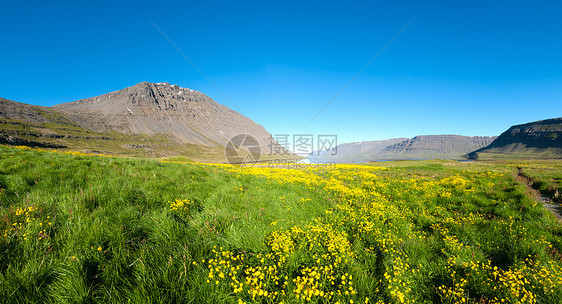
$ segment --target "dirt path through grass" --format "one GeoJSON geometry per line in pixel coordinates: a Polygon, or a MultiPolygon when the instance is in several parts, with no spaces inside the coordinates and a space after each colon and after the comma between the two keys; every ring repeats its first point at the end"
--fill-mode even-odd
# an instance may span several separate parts
{"type": "Polygon", "coordinates": [[[536,200],[540,201],[546,209],[550,211],[557,217],[559,221],[562,221],[562,208],[552,198],[545,195],[540,192],[539,189],[533,188],[533,184],[531,180],[523,173],[521,167],[517,167],[518,172],[517,173],[516,180],[522,184],[526,186],[528,195],[536,200]]]}

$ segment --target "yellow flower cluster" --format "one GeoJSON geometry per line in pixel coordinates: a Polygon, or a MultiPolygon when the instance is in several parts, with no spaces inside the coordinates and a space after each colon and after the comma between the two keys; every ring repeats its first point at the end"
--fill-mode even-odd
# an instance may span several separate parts
{"type": "MultiPolygon", "coordinates": [[[[444,302],[453,303],[469,303],[469,297],[468,286],[473,285],[483,286],[489,294],[496,294],[494,297],[479,299],[487,303],[537,303],[537,297],[535,292],[540,291],[545,294],[559,292],[562,287],[562,265],[552,260],[545,265],[535,256],[530,256],[523,262],[519,262],[505,270],[493,265],[491,260],[480,261],[476,260],[466,261],[465,257],[475,250],[472,246],[467,245],[457,239],[446,225],[460,225],[459,223],[469,223],[485,220],[480,216],[475,216],[470,220],[454,221],[449,218],[445,219],[441,224],[435,224],[431,227],[442,235],[445,246],[442,251],[448,258],[445,267],[450,277],[450,282],[437,288],[444,302]]],[[[515,225],[513,221],[503,219],[496,222],[493,229],[513,239],[529,246],[535,244],[548,247],[552,246],[544,237],[535,239],[526,239],[526,228],[515,225]]]]}
{"type": "Polygon", "coordinates": [[[7,215],[2,223],[4,227],[2,230],[2,237],[9,240],[12,238],[21,235],[24,241],[30,240],[35,238],[40,240],[48,237],[47,232],[47,228],[53,225],[49,215],[43,220],[39,219],[39,210],[33,206],[29,206],[27,207],[23,207],[11,208],[9,214],[7,215]]]}
{"type": "Polygon", "coordinates": [[[502,269],[496,266],[492,266],[489,260],[485,262],[473,261],[460,263],[458,258],[452,257],[448,259],[446,268],[449,271],[452,282],[451,286],[442,285],[437,288],[441,294],[444,302],[457,303],[465,303],[469,302],[467,287],[471,284],[479,284],[488,287],[491,294],[498,294],[488,299],[480,299],[487,303],[537,303],[537,297],[532,290],[539,290],[546,295],[554,293],[558,291],[562,285],[562,268],[559,263],[552,261],[548,261],[545,265],[534,257],[529,257],[513,266],[508,269],[502,269]]]}
{"type": "MultiPolygon", "coordinates": [[[[333,203],[324,216],[313,220],[308,224],[299,224],[285,229],[270,231],[265,240],[269,251],[234,255],[229,251],[218,250],[209,264],[209,283],[229,286],[240,302],[265,300],[297,302],[364,302],[351,271],[359,261],[384,259],[384,271],[377,281],[375,302],[416,303],[417,297],[412,288],[424,280],[419,268],[413,265],[405,246],[414,246],[433,238],[439,238],[443,245],[440,252],[448,258],[443,268],[448,274],[447,279],[435,288],[443,302],[452,303],[484,302],[489,303],[515,302],[535,303],[538,289],[544,294],[559,292],[562,288],[562,270],[559,263],[551,261],[543,266],[536,257],[504,269],[494,268],[489,260],[481,256],[473,257],[480,244],[463,241],[456,233],[464,226],[476,226],[491,222],[488,216],[475,210],[469,199],[487,191],[505,177],[499,172],[458,170],[455,174],[434,177],[407,175],[402,170],[359,165],[338,165],[332,168],[304,166],[291,169],[260,167],[221,167],[232,173],[266,178],[271,183],[290,183],[303,185],[328,192],[333,203]],[[470,298],[474,286],[489,286],[479,298],[470,298]],[[426,230],[411,223],[428,222],[426,230]],[[361,247],[354,247],[352,243],[360,243],[361,247]]],[[[494,231],[526,246],[553,246],[542,236],[529,239],[525,228],[518,225],[513,218],[497,218],[492,223],[494,231]]],[[[493,203],[499,205],[508,203],[489,199],[493,203]]],[[[269,226],[276,226],[277,220],[269,226]]]]}
{"type": "Polygon", "coordinates": [[[190,206],[193,202],[187,199],[176,199],[176,200],[168,202],[170,207],[170,211],[179,211],[177,212],[184,211],[188,211],[190,206]]]}
{"type": "MultiPolygon", "coordinates": [[[[330,171],[324,168],[304,167],[297,170],[255,167],[229,169],[239,174],[249,174],[265,177],[280,183],[298,183],[314,187],[320,186],[332,194],[340,202],[326,212],[327,218],[314,220],[309,224],[297,225],[285,230],[275,230],[268,235],[266,242],[270,251],[266,253],[258,253],[253,256],[259,265],[254,265],[248,260],[235,266],[243,269],[239,274],[246,278],[229,279],[230,283],[223,282],[231,287],[234,293],[240,293],[245,290],[253,301],[257,297],[297,299],[307,301],[317,301],[321,300],[350,302],[357,299],[357,291],[354,286],[353,277],[349,272],[356,258],[350,239],[380,238],[377,244],[389,253],[401,240],[392,232],[383,230],[375,226],[376,221],[393,209],[391,212],[399,210],[388,204],[376,189],[386,187],[387,183],[373,172],[388,170],[386,168],[359,166],[338,166],[339,170],[330,171]],[[354,235],[349,235],[350,230],[354,235]]],[[[392,274],[398,275],[392,280],[393,286],[391,295],[403,303],[407,303],[406,294],[411,291],[401,273],[412,271],[399,252],[392,268],[392,274]]],[[[232,277],[232,272],[220,275],[221,265],[231,265],[232,261],[223,259],[230,256],[229,250],[216,253],[216,258],[209,261],[210,273],[209,283],[222,284],[223,278],[232,277]]]]}
{"type": "Polygon", "coordinates": [[[351,275],[346,272],[353,260],[354,255],[346,233],[335,230],[332,225],[319,223],[302,226],[296,226],[284,231],[274,231],[268,236],[267,243],[270,252],[253,254],[237,254],[221,248],[213,250],[214,257],[208,261],[209,274],[207,283],[219,285],[229,286],[234,294],[245,293],[253,300],[260,298],[278,299],[286,296],[309,301],[322,298],[327,300],[355,295],[357,292],[353,286],[351,275]],[[295,267],[290,258],[294,258],[297,252],[305,259],[295,267]],[[299,273],[291,281],[289,275],[295,272],[299,273]]]}

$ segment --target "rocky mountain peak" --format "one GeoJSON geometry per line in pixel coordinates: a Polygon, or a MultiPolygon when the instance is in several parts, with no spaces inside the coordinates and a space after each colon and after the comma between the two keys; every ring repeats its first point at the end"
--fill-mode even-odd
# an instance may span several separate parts
{"type": "MultiPolygon", "coordinates": [[[[269,133],[264,128],[237,112],[216,102],[206,95],[198,91],[165,82],[159,83],[142,82],[130,87],[98,96],[58,105],[52,107],[71,113],[86,113],[102,120],[102,126],[121,132],[171,135],[183,142],[211,146],[224,146],[229,139],[238,134],[249,134],[257,138],[264,147],[268,144],[269,133]]],[[[89,124],[88,127],[96,127],[89,124]]]]}

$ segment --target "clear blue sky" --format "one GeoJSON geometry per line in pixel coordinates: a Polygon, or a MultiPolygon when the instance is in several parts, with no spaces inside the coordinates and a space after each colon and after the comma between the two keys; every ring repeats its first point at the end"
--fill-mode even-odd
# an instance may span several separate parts
{"type": "Polygon", "coordinates": [[[0,96],[21,102],[47,106],[102,94],[142,82],[167,82],[202,91],[221,104],[233,107],[148,21],[153,21],[192,59],[245,114],[274,134],[291,133],[339,134],[339,142],[370,140],[430,134],[497,135],[514,124],[562,116],[562,4],[558,1],[389,1],[385,2],[363,1],[136,1],[75,0],[71,1],[3,1],[0,5],[0,96]],[[308,123],[348,81],[403,27],[414,18],[411,26],[349,86],[313,123],[308,123]]]}

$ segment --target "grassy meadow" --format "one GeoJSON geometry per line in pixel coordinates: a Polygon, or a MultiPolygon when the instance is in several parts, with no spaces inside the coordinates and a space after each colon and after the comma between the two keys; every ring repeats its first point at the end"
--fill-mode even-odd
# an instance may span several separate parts
{"type": "Polygon", "coordinates": [[[301,166],[294,168],[243,167],[63,153],[1,146],[0,154],[0,302],[9,303],[562,303],[562,227],[555,217],[533,198],[528,197],[526,186],[516,180],[518,168],[553,187],[560,186],[561,163],[543,161],[526,163],[433,161],[387,162],[361,165],[301,166]]]}
{"type": "Polygon", "coordinates": [[[538,190],[543,194],[553,199],[555,202],[562,203],[562,161],[534,161],[532,162],[520,162],[518,166],[520,168],[523,175],[530,179],[534,188],[538,190]]]}

